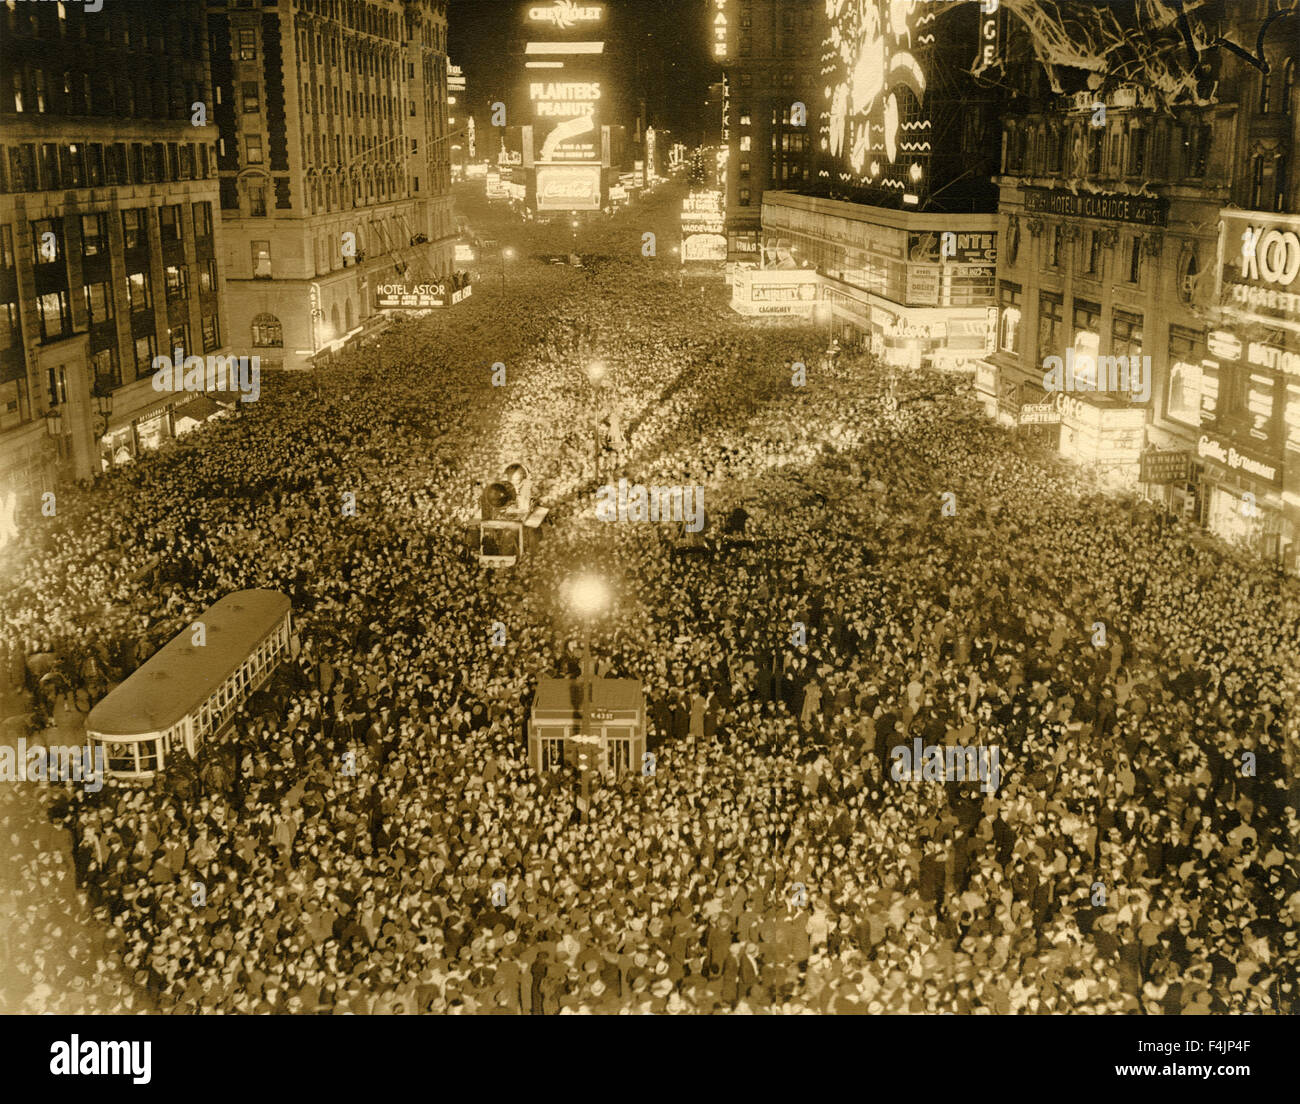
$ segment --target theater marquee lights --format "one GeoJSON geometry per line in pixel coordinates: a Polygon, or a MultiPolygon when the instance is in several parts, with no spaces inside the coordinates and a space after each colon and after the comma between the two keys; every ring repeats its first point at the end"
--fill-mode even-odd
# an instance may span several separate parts
{"type": "Polygon", "coordinates": [[[826,106],[821,125],[820,146],[838,182],[860,187],[879,187],[897,195],[922,193],[928,186],[931,123],[922,110],[927,83],[925,67],[934,38],[932,13],[915,0],[827,0],[829,30],[823,45],[822,77],[826,106]]]}
{"type": "Polygon", "coordinates": [[[730,22],[728,12],[729,0],[711,0],[712,4],[711,18],[712,44],[713,57],[717,60],[725,60],[729,57],[728,42],[728,35],[730,22]]]}

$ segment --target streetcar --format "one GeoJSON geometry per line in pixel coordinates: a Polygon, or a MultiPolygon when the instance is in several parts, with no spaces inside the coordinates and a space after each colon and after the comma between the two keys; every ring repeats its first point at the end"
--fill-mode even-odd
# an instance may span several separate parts
{"type": "Polygon", "coordinates": [[[255,589],[232,592],[217,601],[98,703],[89,714],[85,728],[92,756],[102,745],[106,775],[124,781],[146,781],[165,768],[170,757],[183,751],[193,758],[202,742],[225,728],[248,697],[265,685],[289,651],[292,630],[290,598],[275,590],[255,589]]]}

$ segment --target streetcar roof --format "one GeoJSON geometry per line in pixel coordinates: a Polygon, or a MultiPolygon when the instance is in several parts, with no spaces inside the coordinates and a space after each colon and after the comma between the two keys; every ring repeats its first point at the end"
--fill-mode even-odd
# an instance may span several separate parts
{"type": "Polygon", "coordinates": [[[90,734],[109,736],[128,736],[165,731],[199,706],[242,664],[252,650],[287,613],[291,605],[288,597],[274,590],[258,589],[233,592],[221,598],[195,620],[204,624],[206,645],[199,647],[192,646],[192,625],[185,628],[92,709],[85,725],[90,734]]]}

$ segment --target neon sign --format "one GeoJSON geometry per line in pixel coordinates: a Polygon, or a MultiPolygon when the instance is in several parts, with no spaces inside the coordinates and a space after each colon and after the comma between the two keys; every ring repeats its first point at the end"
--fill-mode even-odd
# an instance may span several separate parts
{"type": "Polygon", "coordinates": [[[935,17],[931,12],[917,17],[917,5],[910,0],[827,0],[830,31],[824,43],[822,73],[828,104],[821,123],[820,148],[840,166],[839,180],[860,186],[877,186],[915,195],[927,185],[931,122],[922,115],[921,107],[928,84],[921,60],[935,38],[929,26],[935,17]]]}
{"type": "Polygon", "coordinates": [[[598,22],[603,14],[603,8],[598,5],[579,5],[569,0],[555,0],[551,7],[535,6],[529,9],[529,18],[536,22],[546,22],[555,24],[556,28],[562,30],[571,29],[580,22],[598,22]]]}

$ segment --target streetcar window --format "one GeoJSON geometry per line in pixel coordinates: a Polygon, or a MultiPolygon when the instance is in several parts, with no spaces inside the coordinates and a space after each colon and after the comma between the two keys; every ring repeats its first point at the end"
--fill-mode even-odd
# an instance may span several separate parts
{"type": "Polygon", "coordinates": [[[140,765],[139,769],[143,771],[154,771],[158,769],[159,751],[157,740],[145,740],[138,743],[140,765]]]}
{"type": "Polygon", "coordinates": [[[133,744],[105,743],[107,768],[112,771],[122,773],[134,773],[137,769],[133,744]]]}

